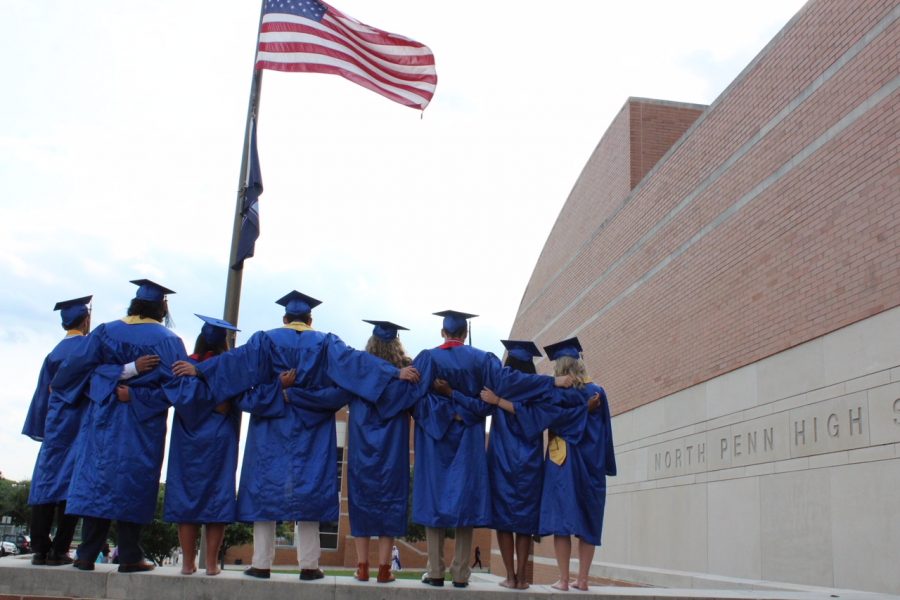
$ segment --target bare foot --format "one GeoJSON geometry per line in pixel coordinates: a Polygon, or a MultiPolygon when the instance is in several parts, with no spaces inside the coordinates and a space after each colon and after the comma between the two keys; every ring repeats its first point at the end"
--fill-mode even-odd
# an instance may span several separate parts
{"type": "Polygon", "coordinates": [[[529,588],[530,587],[528,583],[523,581],[518,583],[517,582],[516,589],[520,590],[524,590],[529,588]]]}
{"type": "Polygon", "coordinates": [[[500,581],[499,584],[502,587],[512,589],[516,589],[516,584],[515,580],[507,579],[500,581]]]}
{"type": "Polygon", "coordinates": [[[582,581],[580,580],[575,582],[572,586],[572,587],[581,591],[588,591],[588,585],[587,581],[582,581]]]}
{"type": "Polygon", "coordinates": [[[221,573],[221,569],[217,567],[216,568],[212,570],[208,568],[206,570],[206,575],[209,576],[213,576],[217,575],[221,573]]]}
{"type": "Polygon", "coordinates": [[[192,575],[197,570],[196,567],[189,567],[185,565],[185,566],[182,567],[181,572],[182,575],[192,575]]]}
{"type": "Polygon", "coordinates": [[[550,587],[559,591],[568,591],[569,587],[568,582],[557,581],[557,582],[551,585],[550,587]]]}

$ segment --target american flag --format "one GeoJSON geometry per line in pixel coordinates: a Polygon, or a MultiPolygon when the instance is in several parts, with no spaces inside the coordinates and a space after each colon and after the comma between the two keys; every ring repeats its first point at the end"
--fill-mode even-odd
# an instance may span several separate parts
{"type": "Polygon", "coordinates": [[[266,0],[262,19],[256,68],[263,69],[337,74],[401,104],[424,110],[433,96],[437,80],[433,55],[430,49],[422,44],[402,36],[382,31],[361,23],[319,0],[266,0]]]}

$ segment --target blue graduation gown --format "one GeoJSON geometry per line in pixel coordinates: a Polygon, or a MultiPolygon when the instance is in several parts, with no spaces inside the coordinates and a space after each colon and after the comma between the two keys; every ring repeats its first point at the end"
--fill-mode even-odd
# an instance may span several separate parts
{"type": "Polygon", "coordinates": [[[580,395],[561,390],[556,390],[549,396],[517,405],[515,415],[498,409],[493,417],[487,453],[490,475],[493,524],[493,529],[531,535],[539,534],[540,511],[543,482],[543,430],[549,427],[564,432],[572,439],[580,439],[586,422],[587,407],[580,395]],[[564,400],[574,395],[578,404],[568,406],[564,400]]]}
{"type": "Polygon", "coordinates": [[[409,409],[416,403],[418,387],[403,381],[396,380],[391,382],[376,405],[356,396],[351,399],[349,415],[347,459],[349,517],[353,537],[388,536],[401,537],[406,534],[408,513],[409,481],[409,409]]]}
{"type": "Polygon", "coordinates": [[[413,521],[428,527],[446,528],[491,526],[492,521],[488,467],[485,449],[485,417],[492,412],[492,407],[477,399],[484,386],[512,402],[520,402],[549,393],[554,389],[553,377],[528,374],[502,367],[497,356],[469,346],[460,345],[426,350],[417,355],[414,365],[422,373],[429,372],[436,378],[446,379],[454,391],[452,398],[445,399],[432,393],[425,394],[415,406],[413,415],[416,423],[413,521]]]}
{"type": "MultiPolygon", "coordinates": [[[[241,411],[234,398],[229,412],[225,415],[212,411],[201,421],[193,426],[177,412],[174,418],[170,441],[163,517],[165,521],[179,523],[230,523],[236,520],[236,496],[235,483],[241,420],[241,411]]],[[[211,394],[205,385],[197,389],[204,396],[211,394]]],[[[207,404],[217,405],[220,400],[214,399],[207,404]]],[[[199,363],[191,358],[193,364],[199,363]]]]}
{"type": "Polygon", "coordinates": [[[87,337],[80,335],[70,335],[62,340],[51,352],[44,361],[38,383],[22,433],[42,442],[34,468],[28,501],[30,505],[50,504],[60,502],[66,499],[74,465],[74,451],[77,434],[80,428],[85,406],[85,397],[81,395],[73,396],[74,403],[64,402],[60,394],[50,394],[50,382],[63,361],[87,342],[87,337]]]}
{"type": "Polygon", "coordinates": [[[544,462],[544,483],[541,502],[540,521],[541,535],[575,535],[586,542],[596,546],[600,546],[606,493],[606,475],[616,475],[616,469],[609,408],[604,389],[594,384],[588,384],[581,390],[568,390],[564,395],[570,397],[580,393],[583,403],[595,393],[601,394],[601,405],[593,413],[589,413],[581,436],[571,437],[567,431],[556,432],[567,442],[567,456],[562,465],[557,465],[548,458],[544,462]]]}
{"type": "Polygon", "coordinates": [[[336,469],[337,462],[334,412],[350,401],[352,393],[371,401],[378,399],[399,370],[383,360],[348,347],[336,336],[311,330],[300,332],[288,327],[255,333],[245,345],[200,364],[198,370],[217,397],[229,397],[249,391],[241,401],[241,409],[251,414],[238,493],[238,521],[300,520],[311,521],[337,521],[339,511],[336,469]],[[289,403],[285,402],[278,378],[279,374],[292,368],[298,370],[295,385],[288,391],[289,403]]]}
{"type": "Polygon", "coordinates": [[[50,394],[50,383],[59,367],[68,356],[85,342],[86,337],[79,334],[67,334],[45,358],[40,371],[38,383],[32,398],[23,428],[22,433],[39,442],[45,438],[45,425],[50,394]]]}
{"type": "Polygon", "coordinates": [[[187,359],[182,340],[159,323],[128,324],[122,321],[115,321],[98,326],[80,350],[72,354],[56,373],[51,386],[69,403],[86,384],[90,399],[79,434],[73,478],[69,490],[67,508],[69,514],[148,524],[153,520],[164,449],[168,408],[172,404],[189,422],[196,422],[211,410],[210,406],[195,402],[197,381],[192,378],[175,378],[171,371],[172,362],[187,359]],[[128,380],[131,396],[129,403],[118,402],[115,391],[122,366],[146,354],[158,354],[161,360],[157,368],[128,380]]]}

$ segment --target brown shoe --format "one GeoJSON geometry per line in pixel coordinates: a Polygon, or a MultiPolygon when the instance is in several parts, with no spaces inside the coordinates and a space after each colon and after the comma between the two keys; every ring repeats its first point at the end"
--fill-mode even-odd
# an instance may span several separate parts
{"type": "Polygon", "coordinates": [[[73,561],[73,566],[79,570],[88,571],[93,571],[95,567],[93,562],[89,562],[84,560],[77,559],[73,561]]]}
{"type": "Polygon", "coordinates": [[[359,581],[369,581],[369,566],[367,562],[361,562],[363,563],[358,563],[358,567],[354,576],[355,579],[359,581]]]}
{"type": "Polygon", "coordinates": [[[119,565],[118,570],[119,573],[131,573],[146,572],[154,570],[156,566],[153,562],[141,561],[134,563],[123,563],[119,565]]]}
{"type": "Polygon", "coordinates": [[[301,569],[299,576],[300,580],[307,581],[321,579],[325,577],[324,572],[320,569],[301,569]]]}
{"type": "Polygon", "coordinates": [[[378,583],[390,583],[396,580],[391,571],[390,566],[391,565],[383,564],[379,566],[377,580],[378,583]]]}
{"type": "Polygon", "coordinates": [[[256,568],[251,566],[244,571],[244,575],[264,579],[269,579],[271,574],[271,569],[262,569],[256,568]]]}
{"type": "Polygon", "coordinates": [[[58,555],[52,552],[47,555],[46,561],[46,565],[51,566],[59,566],[72,564],[74,560],[67,555],[58,555]]]}

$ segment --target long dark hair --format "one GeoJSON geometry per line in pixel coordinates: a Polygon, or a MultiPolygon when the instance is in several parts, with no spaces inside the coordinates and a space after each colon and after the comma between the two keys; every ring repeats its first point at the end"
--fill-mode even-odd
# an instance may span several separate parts
{"type": "Polygon", "coordinates": [[[150,301],[133,298],[129,306],[127,312],[127,316],[139,316],[143,318],[148,318],[163,322],[167,316],[166,304],[162,301],[150,301]]]}
{"type": "Polygon", "coordinates": [[[512,368],[514,370],[530,374],[536,374],[536,368],[532,360],[524,361],[518,359],[508,354],[504,366],[512,368]]]}
{"type": "Polygon", "coordinates": [[[218,355],[228,351],[228,342],[226,337],[218,344],[213,345],[208,342],[202,332],[198,336],[195,343],[193,354],[202,357],[210,352],[215,355],[218,355]]]}

